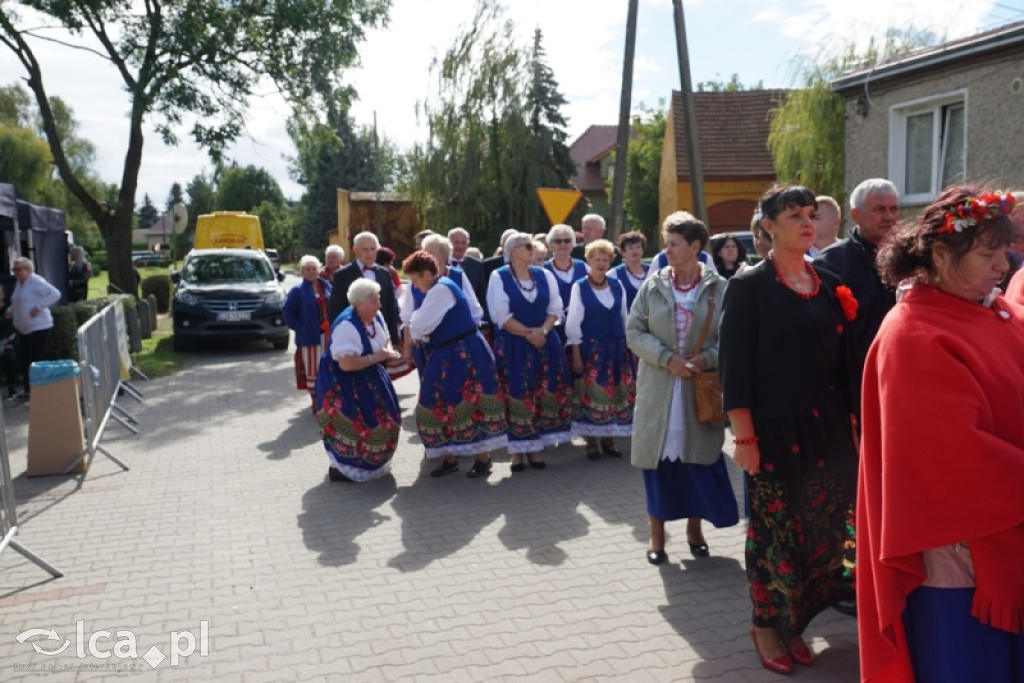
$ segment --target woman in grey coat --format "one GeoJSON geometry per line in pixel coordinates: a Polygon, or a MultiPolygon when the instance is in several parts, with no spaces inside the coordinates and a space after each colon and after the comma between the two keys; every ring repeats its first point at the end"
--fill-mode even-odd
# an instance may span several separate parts
{"type": "Polygon", "coordinates": [[[667,217],[662,227],[668,266],[649,276],[639,291],[631,309],[626,332],[628,346],[639,358],[632,438],[631,464],[643,470],[650,526],[647,560],[653,565],[665,562],[665,521],[687,518],[687,541],[694,556],[707,556],[709,551],[701,529],[701,519],[708,519],[716,528],[738,524],[738,511],[721,450],[724,439],[724,423],[702,423],[696,420],[693,377],[703,371],[717,368],[718,322],[726,281],[699,262],[698,256],[709,240],[706,226],[689,213],[679,211],[667,217]],[[712,320],[700,349],[695,348],[713,302],[712,320]]]}

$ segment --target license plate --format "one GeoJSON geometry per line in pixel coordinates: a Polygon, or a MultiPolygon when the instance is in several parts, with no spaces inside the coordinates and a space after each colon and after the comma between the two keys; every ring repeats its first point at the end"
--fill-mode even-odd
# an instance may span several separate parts
{"type": "Polygon", "coordinates": [[[247,321],[251,319],[251,313],[247,311],[226,311],[217,313],[217,321],[247,321]]]}

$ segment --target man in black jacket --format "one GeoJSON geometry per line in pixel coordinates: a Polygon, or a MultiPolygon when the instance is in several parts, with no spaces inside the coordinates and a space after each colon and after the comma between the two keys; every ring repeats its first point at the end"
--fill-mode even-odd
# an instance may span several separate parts
{"type": "Polygon", "coordinates": [[[347,294],[349,286],[359,278],[364,277],[375,280],[381,287],[380,295],[381,307],[380,311],[384,318],[392,341],[392,345],[397,351],[401,344],[401,339],[398,335],[398,325],[399,321],[398,306],[390,273],[387,269],[377,265],[375,261],[379,243],[375,234],[368,232],[363,232],[356,235],[353,240],[354,260],[334,273],[331,295],[328,304],[328,316],[332,322],[349,304],[347,294]]]}
{"type": "Polygon", "coordinates": [[[851,326],[854,377],[859,384],[868,350],[886,314],[895,304],[895,294],[893,289],[883,284],[875,266],[875,255],[883,239],[899,220],[899,194],[895,186],[887,179],[876,178],[863,181],[852,191],[850,215],[856,225],[848,237],[830,246],[818,255],[814,262],[837,275],[851,290],[858,303],[857,315],[851,326]]]}
{"type": "Polygon", "coordinates": [[[487,283],[484,277],[483,262],[465,255],[466,251],[470,245],[470,236],[468,231],[461,227],[455,227],[448,232],[448,239],[451,244],[451,254],[449,265],[460,268],[464,273],[482,306],[485,300],[487,283]]]}
{"type": "MultiPolygon", "coordinates": [[[[852,192],[850,200],[850,214],[856,226],[847,238],[835,243],[817,255],[814,263],[835,274],[849,287],[858,303],[857,315],[851,324],[852,379],[854,383],[855,402],[859,404],[863,372],[866,356],[885,316],[895,304],[895,291],[882,282],[875,264],[878,246],[899,220],[899,193],[894,184],[885,179],[873,178],[861,182],[852,192]]],[[[848,615],[856,615],[856,601],[842,600],[833,605],[837,610],[848,615]]]]}

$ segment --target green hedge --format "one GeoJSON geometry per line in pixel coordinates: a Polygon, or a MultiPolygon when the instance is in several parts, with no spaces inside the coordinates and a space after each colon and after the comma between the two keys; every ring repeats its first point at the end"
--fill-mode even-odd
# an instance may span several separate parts
{"type": "Polygon", "coordinates": [[[166,313],[170,310],[171,291],[172,290],[170,276],[165,274],[148,276],[141,281],[141,289],[142,299],[151,295],[155,297],[157,302],[157,309],[159,313],[166,313]]]}
{"type": "MultiPolygon", "coordinates": [[[[54,328],[49,339],[47,349],[47,359],[54,360],[68,359],[79,360],[77,345],[77,329],[106,306],[114,302],[118,297],[113,294],[67,305],[54,307],[51,310],[54,321],[54,328]]],[[[125,314],[129,335],[129,348],[134,352],[141,350],[140,329],[138,318],[138,309],[135,299],[128,297],[124,299],[125,314]]]]}

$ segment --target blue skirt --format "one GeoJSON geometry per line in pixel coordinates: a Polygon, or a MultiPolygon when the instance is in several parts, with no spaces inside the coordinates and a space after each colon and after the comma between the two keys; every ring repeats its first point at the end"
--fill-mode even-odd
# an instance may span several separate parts
{"type": "Polygon", "coordinates": [[[733,526],[739,522],[737,505],[723,457],[720,453],[718,460],[711,466],[692,464],[675,461],[660,460],[657,470],[643,470],[643,475],[647,502],[648,514],[656,519],[665,520],[674,520],[686,518],[699,518],[707,520],[717,528],[733,526]]]}
{"type": "Polygon", "coordinates": [[[354,481],[365,481],[386,475],[390,469],[390,462],[397,446],[401,420],[397,395],[383,365],[377,364],[363,370],[351,372],[343,371],[328,351],[322,354],[316,384],[314,406],[325,449],[332,466],[354,481]]]}
{"type": "Polygon", "coordinates": [[[507,427],[505,401],[500,389],[498,376],[493,355],[482,335],[476,333],[452,343],[431,348],[422,373],[419,400],[415,410],[416,425],[429,459],[446,455],[477,455],[507,446],[507,427]]]}
{"type": "Polygon", "coordinates": [[[580,346],[580,351],[583,362],[583,374],[574,381],[574,396],[571,429],[574,436],[595,437],[629,437],[632,431],[633,407],[635,400],[635,377],[631,360],[631,354],[626,345],[625,339],[610,335],[601,339],[585,338],[580,346]]]}
{"type": "Polygon", "coordinates": [[[989,681],[1003,683],[1024,683],[1024,634],[1015,634],[983,624],[971,615],[971,605],[974,593],[974,588],[938,588],[921,586],[908,595],[903,621],[915,676],[918,681],[930,683],[960,683],[966,681],[989,681]]]}

